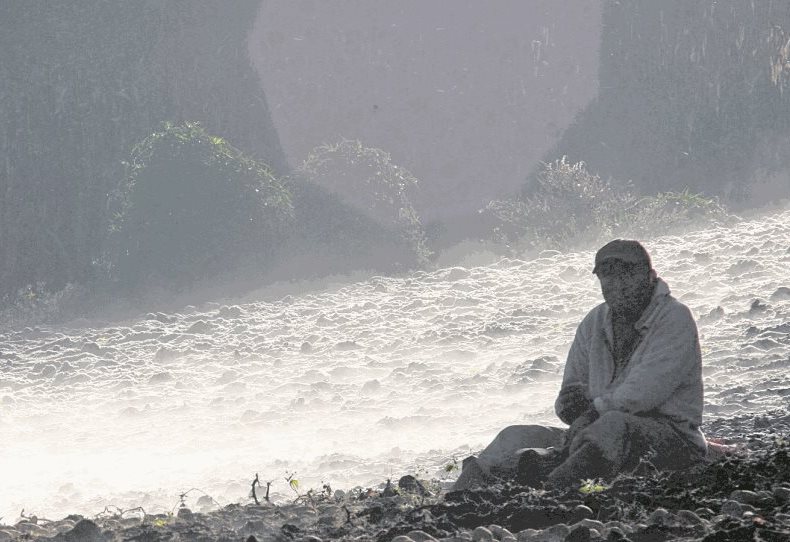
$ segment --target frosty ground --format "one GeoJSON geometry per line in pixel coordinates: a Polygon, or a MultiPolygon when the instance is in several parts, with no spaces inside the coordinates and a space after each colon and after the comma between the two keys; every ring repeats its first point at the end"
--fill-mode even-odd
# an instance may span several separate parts
{"type": "MultiPolygon", "coordinates": [[[[327,482],[334,488],[373,487],[406,474],[445,479],[445,487],[456,474],[444,468],[485,445],[502,427],[515,423],[559,423],[552,410],[565,356],[578,321],[601,299],[591,268],[593,250],[563,253],[549,251],[525,260],[503,259],[488,265],[449,268],[397,278],[378,277],[278,299],[266,288],[232,304],[208,304],[171,314],[153,313],[125,323],[88,322],[3,332],[0,350],[0,443],[0,515],[4,524],[18,521],[20,510],[55,520],[72,513],[93,517],[109,506],[127,509],[142,506],[150,514],[177,511],[181,494],[196,487],[184,500],[191,509],[198,510],[197,498],[206,495],[221,505],[247,502],[252,477],[272,482],[272,498],[281,503],[327,482]],[[286,480],[289,476],[300,481],[295,489],[286,480]]],[[[739,414],[760,414],[786,405],[790,384],[786,376],[790,360],[790,211],[744,220],[735,225],[646,240],[657,271],[699,319],[706,390],[705,423],[739,414]]]]}

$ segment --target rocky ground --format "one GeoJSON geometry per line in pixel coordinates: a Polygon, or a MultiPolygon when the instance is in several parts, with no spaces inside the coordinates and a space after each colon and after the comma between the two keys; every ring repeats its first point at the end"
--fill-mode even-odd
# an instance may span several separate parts
{"type": "Polygon", "coordinates": [[[402,542],[434,540],[515,541],[583,541],[594,540],[646,542],[670,540],[702,540],[708,542],[753,540],[790,541],[790,411],[782,410],[759,415],[717,419],[705,426],[706,434],[732,446],[727,453],[691,469],[677,472],[657,472],[645,461],[635,471],[609,482],[593,483],[561,492],[530,488],[509,483],[475,491],[442,492],[409,476],[379,489],[309,493],[286,505],[268,504],[257,489],[258,504],[235,504],[201,514],[181,507],[172,514],[149,515],[143,510],[107,510],[91,519],[73,515],[57,522],[28,516],[11,527],[0,528],[0,540],[51,540],[60,542],[159,541],[369,540],[402,542]]]}

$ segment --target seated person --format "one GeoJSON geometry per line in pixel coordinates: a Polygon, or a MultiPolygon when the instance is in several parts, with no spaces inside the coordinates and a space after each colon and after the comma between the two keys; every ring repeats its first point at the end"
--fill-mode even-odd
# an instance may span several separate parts
{"type": "Polygon", "coordinates": [[[522,482],[534,484],[542,480],[550,487],[565,487],[578,483],[580,479],[598,477],[611,478],[621,472],[633,469],[648,452],[653,465],[661,469],[675,469],[687,467],[706,456],[707,444],[701,429],[703,397],[700,349],[696,325],[688,308],[671,296],[667,284],[655,274],[647,251],[637,241],[615,240],[602,247],[596,254],[593,272],[598,277],[605,302],[594,308],[579,325],[566,362],[562,385],[554,407],[558,417],[570,426],[568,430],[537,426],[512,426],[503,430],[477,458],[468,458],[453,489],[465,489],[486,483],[495,477],[513,477],[519,474],[522,482]],[[556,448],[558,453],[522,453],[525,448],[556,448]],[[551,472],[534,473],[534,468],[542,468],[551,472]]]}

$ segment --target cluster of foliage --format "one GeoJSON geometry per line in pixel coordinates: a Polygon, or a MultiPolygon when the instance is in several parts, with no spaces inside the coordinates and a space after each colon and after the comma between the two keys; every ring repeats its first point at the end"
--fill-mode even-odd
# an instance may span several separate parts
{"type": "Polygon", "coordinates": [[[262,269],[276,253],[277,245],[293,212],[289,193],[265,165],[245,156],[222,138],[210,135],[196,122],[175,126],[168,124],[135,146],[127,164],[128,174],[111,199],[113,213],[109,239],[110,274],[126,287],[154,283],[176,288],[189,285],[206,277],[215,277],[235,269],[243,262],[262,269]]]}
{"type": "MultiPolygon", "coordinates": [[[[389,231],[403,249],[394,251],[402,261],[397,262],[396,269],[407,269],[427,264],[431,254],[426,242],[425,233],[411,199],[419,183],[418,179],[407,170],[393,163],[389,154],[383,150],[364,146],[359,140],[343,140],[333,144],[326,144],[313,149],[298,170],[298,174],[305,180],[322,188],[375,224],[376,236],[389,231]]],[[[363,234],[362,240],[368,237],[363,234]]]]}
{"type": "Polygon", "coordinates": [[[0,297],[9,303],[21,288],[42,284],[45,290],[58,291],[69,283],[95,283],[106,233],[107,196],[124,176],[123,160],[135,143],[155,131],[163,120],[178,123],[198,118],[210,133],[225,136],[241,147],[253,151],[280,175],[288,169],[259,80],[247,56],[247,40],[261,0],[242,0],[228,4],[205,0],[162,2],[155,0],[49,2],[42,0],[0,3],[0,48],[4,57],[0,67],[0,204],[0,297]]]}
{"type": "Polygon", "coordinates": [[[492,237],[497,241],[516,248],[566,248],[570,245],[599,241],[613,237],[634,237],[641,238],[674,231],[698,223],[711,223],[728,220],[726,209],[717,200],[688,192],[663,192],[655,195],[639,197],[633,194],[629,185],[602,180],[600,176],[589,172],[584,162],[570,163],[565,156],[553,162],[544,164],[529,195],[510,200],[492,201],[485,210],[496,219],[492,237]]]}
{"type": "Polygon", "coordinates": [[[600,49],[600,94],[564,134],[549,156],[567,155],[576,160],[583,158],[593,170],[617,179],[632,179],[637,192],[680,191],[687,186],[738,203],[748,201],[756,172],[770,173],[790,168],[790,160],[784,149],[790,130],[790,12],[785,3],[693,0],[637,0],[629,2],[605,2],[603,16],[604,31],[600,49]]]}

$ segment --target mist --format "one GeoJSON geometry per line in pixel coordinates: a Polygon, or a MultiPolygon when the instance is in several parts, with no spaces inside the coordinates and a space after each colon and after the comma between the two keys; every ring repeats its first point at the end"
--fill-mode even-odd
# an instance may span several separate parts
{"type": "Polygon", "coordinates": [[[464,457],[477,453],[504,427],[515,424],[562,425],[553,411],[565,361],[578,322],[603,299],[592,269],[595,250],[613,237],[640,239],[675,296],[690,307],[699,325],[705,377],[705,423],[785,408],[790,354],[790,164],[787,157],[790,11],[773,4],[617,1],[521,2],[246,0],[238,3],[129,1],[118,4],[88,0],[57,5],[37,0],[0,5],[0,113],[2,117],[0,193],[0,540],[52,536],[75,527],[70,514],[121,523],[125,511],[139,508],[169,525],[180,507],[207,513],[235,503],[249,505],[256,475],[279,507],[330,488],[357,496],[411,473],[440,493],[451,488],[464,457]]]}

